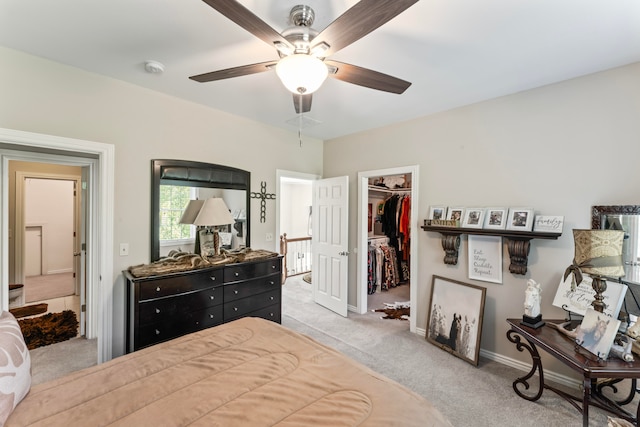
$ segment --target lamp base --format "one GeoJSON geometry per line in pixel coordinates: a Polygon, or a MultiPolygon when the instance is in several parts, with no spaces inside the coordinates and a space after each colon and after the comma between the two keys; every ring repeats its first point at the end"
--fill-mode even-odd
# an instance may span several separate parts
{"type": "Polygon", "coordinates": [[[542,314],[540,314],[535,317],[531,317],[526,315],[523,315],[523,319],[520,323],[521,325],[536,329],[537,329],[545,325],[545,323],[542,319],[542,314]]]}
{"type": "Polygon", "coordinates": [[[604,297],[603,293],[606,291],[607,287],[606,281],[602,277],[596,276],[592,276],[592,287],[595,292],[594,301],[590,304],[593,306],[594,310],[603,313],[607,306],[604,302],[604,297]]]}

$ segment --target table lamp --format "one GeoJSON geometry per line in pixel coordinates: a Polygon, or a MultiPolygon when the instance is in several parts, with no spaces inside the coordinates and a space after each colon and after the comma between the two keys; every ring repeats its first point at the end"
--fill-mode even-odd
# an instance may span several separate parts
{"type": "Polygon", "coordinates": [[[596,311],[603,312],[606,305],[603,300],[607,286],[604,277],[621,277],[625,275],[622,257],[622,251],[624,232],[617,230],[589,229],[573,229],[575,252],[573,263],[565,271],[564,277],[565,281],[569,274],[573,273],[572,290],[582,281],[582,272],[592,277],[592,285],[595,295],[592,305],[596,311]]]}
{"type": "MultiPolygon", "coordinates": [[[[194,200],[190,200],[185,209],[179,221],[179,224],[184,224],[193,225],[195,220],[203,205],[205,201],[196,199],[194,200]]],[[[200,253],[200,246],[199,229],[197,226],[196,231],[194,250],[195,255],[200,253]]]]}
{"type": "Polygon", "coordinates": [[[200,236],[201,254],[203,256],[220,255],[220,239],[217,227],[221,225],[226,225],[234,223],[234,219],[222,198],[210,198],[205,200],[198,214],[192,223],[197,226],[202,226],[206,228],[199,231],[200,236]],[[211,242],[213,246],[211,249],[211,242]]]}

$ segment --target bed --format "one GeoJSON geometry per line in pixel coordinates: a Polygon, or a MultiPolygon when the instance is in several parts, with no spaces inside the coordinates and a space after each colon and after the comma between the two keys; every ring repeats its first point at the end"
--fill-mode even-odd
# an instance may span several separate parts
{"type": "Polygon", "coordinates": [[[235,426],[329,426],[333,427],[350,426],[451,426],[445,417],[428,401],[404,387],[308,337],[273,322],[256,318],[244,318],[146,348],[44,384],[34,386],[15,408],[7,420],[6,426],[235,426]]]}

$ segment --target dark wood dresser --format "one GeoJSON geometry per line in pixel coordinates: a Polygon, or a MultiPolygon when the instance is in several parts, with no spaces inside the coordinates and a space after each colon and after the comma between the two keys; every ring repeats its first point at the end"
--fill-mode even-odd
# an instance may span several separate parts
{"type": "Polygon", "coordinates": [[[281,323],[281,282],[282,256],[259,260],[230,264],[197,270],[136,278],[127,269],[123,273],[126,283],[126,353],[130,352],[189,333],[214,326],[246,316],[260,317],[281,323]]]}

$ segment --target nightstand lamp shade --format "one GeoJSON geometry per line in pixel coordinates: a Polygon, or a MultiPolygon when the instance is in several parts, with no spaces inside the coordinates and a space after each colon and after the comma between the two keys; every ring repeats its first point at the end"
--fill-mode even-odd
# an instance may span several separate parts
{"type": "Polygon", "coordinates": [[[603,293],[606,289],[606,280],[602,277],[621,277],[625,275],[622,257],[622,252],[624,232],[619,230],[587,229],[573,229],[575,252],[573,263],[565,272],[565,280],[572,272],[577,285],[582,281],[582,272],[593,277],[592,286],[596,294],[592,305],[596,311],[603,312],[606,305],[603,301],[603,293]]]}
{"type": "MultiPolygon", "coordinates": [[[[203,235],[200,236],[201,244],[201,249],[203,256],[219,255],[219,236],[217,226],[223,225],[234,224],[234,219],[230,212],[223,199],[219,198],[209,198],[204,203],[195,219],[194,218],[193,224],[197,226],[214,227],[213,232],[213,253],[202,247],[203,243],[203,235]]],[[[203,230],[207,234],[211,234],[211,230],[203,230]]]]}

